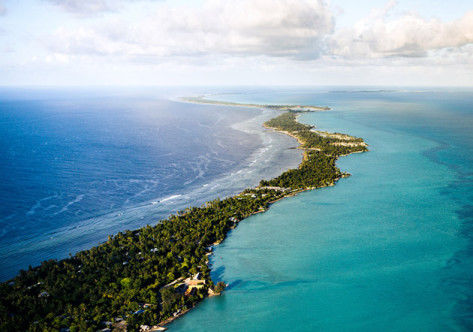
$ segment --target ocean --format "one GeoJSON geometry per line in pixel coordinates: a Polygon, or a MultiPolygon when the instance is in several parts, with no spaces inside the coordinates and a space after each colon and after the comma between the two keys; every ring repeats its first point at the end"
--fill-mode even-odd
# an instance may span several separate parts
{"type": "Polygon", "coordinates": [[[324,130],[360,136],[369,144],[370,152],[340,158],[337,166],[353,175],[339,181],[336,186],[307,192],[276,202],[266,213],[255,215],[241,222],[215,250],[211,258],[213,280],[230,284],[222,296],[209,298],[169,326],[169,331],[259,331],[276,330],[305,331],[460,331],[473,329],[473,115],[473,89],[347,87],[279,88],[237,88],[142,90],[53,90],[4,89],[0,91],[0,244],[1,278],[6,279],[21,269],[45,259],[61,257],[104,241],[109,234],[155,222],[178,209],[235,193],[298,164],[301,156],[294,139],[261,128],[261,124],[277,113],[256,109],[188,104],[176,101],[177,96],[210,93],[209,98],[227,101],[278,104],[282,103],[330,106],[331,111],[303,114],[299,120],[324,130]]]}
{"type": "Polygon", "coordinates": [[[201,105],[179,102],[178,96],[193,94],[195,90],[175,91],[155,89],[142,90],[108,89],[97,91],[86,89],[4,89],[0,93],[0,279],[5,280],[30,265],[34,266],[47,259],[59,259],[107,240],[108,235],[158,222],[170,214],[190,206],[198,206],[210,200],[235,194],[249,186],[256,186],[260,179],[268,174],[275,176],[288,168],[297,166],[301,159],[301,152],[292,148],[298,145],[290,138],[261,128],[264,121],[275,116],[274,111],[201,105]]]}
{"type": "Polygon", "coordinates": [[[464,331],[473,329],[473,90],[450,89],[400,88],[384,89],[370,87],[366,88],[329,88],[255,89],[237,94],[221,96],[221,99],[241,102],[314,104],[333,107],[332,111],[304,114],[299,119],[320,129],[363,137],[370,146],[370,152],[340,158],[337,166],[353,175],[339,181],[336,186],[308,192],[277,202],[266,213],[253,216],[243,221],[215,251],[212,257],[213,278],[228,283],[228,288],[221,297],[207,299],[191,312],[170,325],[170,331],[380,331],[464,331]]]}

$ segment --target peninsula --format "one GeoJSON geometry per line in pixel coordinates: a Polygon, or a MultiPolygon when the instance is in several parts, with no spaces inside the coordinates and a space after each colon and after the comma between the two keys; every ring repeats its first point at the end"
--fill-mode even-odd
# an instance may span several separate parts
{"type": "MultiPolygon", "coordinates": [[[[297,139],[303,152],[303,159],[298,168],[289,170],[272,179],[263,179],[257,187],[247,189],[235,196],[210,201],[199,207],[192,207],[175,214],[153,226],[149,225],[137,230],[122,232],[112,236],[104,243],[63,260],[49,260],[36,267],[21,271],[15,278],[0,284],[0,331],[26,330],[31,331],[97,331],[126,330],[130,331],[149,330],[162,330],[164,325],[188,311],[207,296],[218,295],[226,287],[223,282],[215,283],[210,276],[209,257],[212,253],[213,247],[224,240],[228,232],[249,216],[265,211],[276,201],[303,191],[334,185],[337,180],[348,175],[337,168],[336,161],[338,157],[352,153],[367,151],[367,146],[362,139],[343,134],[317,131],[311,126],[297,122],[297,117],[300,112],[328,110],[324,107],[293,105],[266,105],[227,103],[205,100],[207,104],[247,107],[264,107],[281,111],[280,115],[266,122],[265,127],[287,134],[297,139]]],[[[203,102],[203,99],[187,98],[191,102],[203,102]]]]}

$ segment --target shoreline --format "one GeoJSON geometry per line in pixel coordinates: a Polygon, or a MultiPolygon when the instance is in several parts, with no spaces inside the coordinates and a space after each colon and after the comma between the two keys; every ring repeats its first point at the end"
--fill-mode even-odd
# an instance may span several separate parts
{"type": "MultiPolygon", "coordinates": [[[[258,214],[266,212],[274,204],[286,198],[293,197],[301,193],[327,187],[333,186],[342,178],[350,176],[350,173],[343,173],[340,177],[336,178],[332,183],[319,187],[314,187],[297,190],[269,202],[267,207],[263,210],[256,211],[239,221],[238,223],[258,214]]],[[[295,139],[299,145],[295,148],[303,151],[303,159],[298,166],[300,168],[304,160],[307,160],[307,151],[309,150],[303,147],[305,143],[300,137],[288,131],[274,128],[270,126],[265,122],[262,126],[263,128],[289,136],[295,139]]],[[[186,102],[201,104],[205,104],[225,106],[240,107],[263,108],[268,109],[266,105],[221,102],[213,100],[194,101],[186,100],[186,102]]],[[[161,322],[159,325],[165,328],[174,321],[184,316],[186,313],[195,308],[195,306],[184,311],[173,317],[168,318],[165,322],[161,322]]],[[[308,112],[325,111],[331,108],[327,108],[314,106],[309,106],[314,108],[314,111],[306,111],[308,112]]],[[[364,151],[355,151],[339,155],[340,158],[351,154],[358,153],[367,152],[368,150],[364,151]]],[[[314,130],[312,131],[318,134],[322,133],[331,135],[327,132],[314,130]]],[[[221,241],[213,244],[214,247],[220,245],[225,239],[221,241]]],[[[207,295],[208,298],[221,295],[220,293],[217,295],[207,295]]],[[[298,123],[299,114],[295,118],[298,123]]],[[[231,230],[235,229],[238,225],[237,223],[231,230]]],[[[369,146],[363,142],[363,147],[369,146]]],[[[213,251],[206,257],[213,255],[213,251]]],[[[342,134],[347,137],[351,137],[350,135],[342,134]]],[[[209,266],[209,259],[207,263],[209,266]]]]}
{"type": "MultiPolygon", "coordinates": [[[[340,171],[335,164],[339,157],[353,153],[368,151],[367,146],[362,139],[343,134],[314,131],[312,126],[298,122],[299,113],[327,110],[317,106],[269,105],[222,103],[226,106],[256,107],[282,111],[280,115],[265,122],[262,127],[293,137],[300,145],[296,148],[303,150],[303,157],[297,168],[287,170],[275,178],[260,181],[259,185],[244,190],[240,193],[221,200],[217,198],[198,207],[190,207],[158,222],[155,226],[148,226],[110,236],[108,241],[63,260],[43,262],[41,266],[32,268],[9,281],[0,284],[0,295],[7,303],[11,303],[13,312],[1,312],[9,321],[0,323],[0,328],[19,327],[26,329],[47,329],[58,324],[58,316],[61,327],[69,327],[79,322],[95,329],[102,329],[104,325],[113,327],[117,330],[137,330],[140,325],[155,325],[151,328],[160,329],[181,317],[206,298],[220,292],[226,286],[216,285],[210,276],[209,256],[213,254],[213,247],[224,241],[230,230],[249,217],[266,211],[279,200],[307,191],[334,185],[340,179],[350,175],[340,171]],[[70,289],[82,289],[78,295],[85,309],[64,312],[65,308],[71,308],[70,289]],[[111,309],[114,299],[120,298],[127,299],[132,282],[134,292],[142,292],[127,300],[128,306],[111,309]],[[18,298],[33,304],[31,308],[14,307],[18,298]],[[32,322],[28,318],[40,312],[49,313],[32,322]],[[105,279],[112,281],[111,286],[96,281],[105,279]],[[93,284],[87,283],[91,278],[96,280],[93,284]],[[57,278],[61,278],[62,284],[56,282],[57,278]],[[35,298],[44,298],[39,303],[35,298]]],[[[222,105],[215,101],[209,101],[214,105],[222,105]]]]}
{"type": "MultiPolygon", "coordinates": [[[[238,135],[257,135],[262,142],[248,155],[236,160],[236,166],[216,175],[213,171],[204,176],[204,183],[201,178],[162,196],[159,192],[154,198],[115,210],[91,215],[72,225],[63,225],[48,231],[20,240],[21,246],[21,255],[26,256],[40,252],[42,257],[49,257],[61,260],[67,258],[69,252],[74,253],[92,248],[107,240],[108,235],[143,227],[150,223],[154,224],[154,220],[165,219],[170,215],[189,206],[186,202],[190,201],[192,206],[198,206],[217,197],[226,197],[235,195],[249,186],[256,185],[263,176],[262,168],[275,165],[269,171],[272,176],[277,176],[284,170],[295,167],[299,164],[303,153],[287,152],[279,155],[280,146],[288,149],[294,145],[292,139],[274,133],[261,130],[262,123],[277,115],[277,110],[266,109],[260,112],[256,108],[248,111],[256,116],[247,117],[233,122],[228,121],[228,128],[238,131],[238,135]],[[54,236],[55,246],[51,249],[50,238],[54,236]],[[68,245],[78,243],[76,247],[68,245]],[[279,160],[284,160],[279,163],[274,163],[279,160]]],[[[0,279],[0,283],[14,278],[21,269],[27,269],[29,265],[36,266],[40,264],[44,258],[15,265],[15,260],[11,256],[17,256],[18,244],[5,241],[4,246],[0,249],[4,249],[5,265],[4,275],[0,279]]],[[[235,108],[231,112],[241,112],[246,110],[235,108]]],[[[182,103],[186,107],[190,107],[178,99],[173,101],[177,103],[182,103]]]]}
{"type": "MultiPolygon", "coordinates": [[[[274,204],[286,198],[293,197],[300,193],[312,190],[319,189],[317,188],[309,188],[307,189],[301,190],[297,192],[292,193],[279,198],[273,201],[268,202],[268,207],[264,210],[257,211],[252,213],[240,221],[244,221],[252,216],[260,214],[265,212],[274,204]]],[[[181,318],[190,311],[196,307],[192,307],[181,312],[175,316],[168,318],[156,325],[162,328],[168,329],[169,324],[181,318]]],[[[262,127],[264,128],[273,130],[273,131],[287,135],[295,139],[300,145],[295,148],[300,149],[302,144],[299,139],[299,138],[295,136],[288,132],[284,131],[276,130],[263,124],[262,127]]],[[[220,245],[225,239],[220,242],[213,244],[213,247],[220,245]]],[[[205,298],[210,298],[212,297],[219,296],[222,294],[214,295],[209,295],[205,298]]],[[[229,106],[241,107],[240,105],[224,105],[229,106]]],[[[207,256],[208,257],[213,255],[213,251],[207,256]]],[[[235,229],[237,226],[236,224],[231,230],[235,229]]],[[[303,159],[306,157],[304,152],[303,159]]],[[[327,185],[328,186],[332,186],[335,184],[327,185]]],[[[299,162],[298,168],[301,164],[299,162]]],[[[210,261],[208,261],[208,267],[210,261]]],[[[259,107],[259,106],[253,106],[255,107],[259,107]]],[[[248,106],[249,107],[254,107],[252,106],[248,106]]]]}

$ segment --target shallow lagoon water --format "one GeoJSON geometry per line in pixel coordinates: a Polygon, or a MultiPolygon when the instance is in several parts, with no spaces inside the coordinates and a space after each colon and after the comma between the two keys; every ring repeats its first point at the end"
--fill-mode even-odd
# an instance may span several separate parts
{"type": "Polygon", "coordinates": [[[273,102],[292,102],[331,105],[334,111],[302,115],[301,121],[317,125],[320,129],[341,132],[363,137],[370,146],[370,152],[343,157],[337,162],[340,168],[351,173],[351,177],[340,180],[336,186],[304,193],[275,203],[268,212],[245,219],[215,251],[212,261],[215,280],[224,280],[229,286],[223,296],[206,300],[188,314],[170,325],[170,331],[264,331],[269,330],[318,331],[454,331],[470,329],[473,315],[471,308],[471,212],[467,207],[471,204],[472,144],[467,127],[471,124],[473,111],[471,92],[460,99],[444,91],[440,94],[418,97],[411,92],[349,93],[314,93],[259,91],[250,95],[234,96],[235,100],[263,102],[273,98],[273,102]],[[437,98],[445,101],[434,106],[428,103],[437,98]],[[464,119],[460,122],[443,121],[450,118],[464,119]]]}

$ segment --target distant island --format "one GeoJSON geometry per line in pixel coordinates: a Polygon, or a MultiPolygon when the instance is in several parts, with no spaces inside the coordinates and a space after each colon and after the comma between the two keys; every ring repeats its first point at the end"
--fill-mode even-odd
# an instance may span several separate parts
{"type": "Polygon", "coordinates": [[[318,131],[311,126],[299,123],[296,116],[301,112],[329,110],[325,107],[293,105],[265,105],[230,103],[207,100],[200,98],[186,98],[186,101],[218,105],[275,109],[284,112],[263,124],[267,128],[282,132],[297,139],[303,152],[303,159],[298,168],[289,170],[272,179],[263,179],[257,187],[247,189],[237,195],[208,202],[199,207],[191,207],[175,214],[153,226],[149,225],[134,231],[128,231],[109,236],[108,240],[104,243],[63,260],[50,260],[42,262],[40,266],[21,271],[15,278],[0,284],[0,331],[7,331],[110,331],[154,331],[165,330],[164,326],[191,309],[206,297],[218,295],[226,288],[224,282],[215,283],[210,276],[209,258],[215,246],[224,240],[228,232],[249,216],[266,211],[271,204],[281,199],[304,191],[334,185],[340,178],[350,175],[340,171],[335,164],[338,157],[357,152],[367,151],[367,145],[362,139],[343,134],[318,131]]]}
{"type": "Polygon", "coordinates": [[[329,107],[325,107],[305,105],[278,105],[258,104],[244,103],[230,102],[211,100],[204,97],[206,96],[200,96],[196,97],[186,97],[181,99],[181,100],[192,103],[205,104],[227,106],[249,107],[254,108],[265,108],[277,110],[282,111],[303,112],[320,111],[326,111],[331,109],[329,107]]]}

